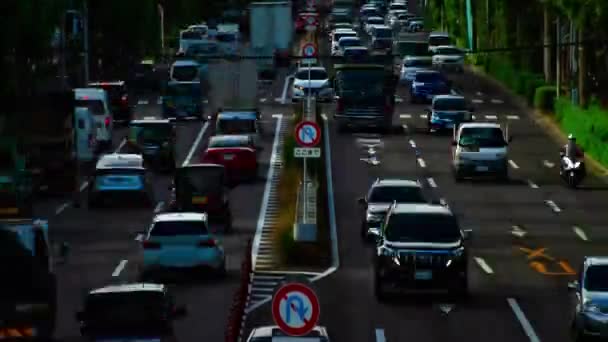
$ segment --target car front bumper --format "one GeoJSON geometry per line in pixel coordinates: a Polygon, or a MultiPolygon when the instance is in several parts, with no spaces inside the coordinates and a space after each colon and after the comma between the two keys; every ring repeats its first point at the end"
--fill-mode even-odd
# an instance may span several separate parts
{"type": "Polygon", "coordinates": [[[460,159],[455,164],[455,168],[457,172],[463,175],[482,175],[501,174],[505,174],[508,170],[508,162],[506,159],[492,160],[472,160],[460,159]]]}

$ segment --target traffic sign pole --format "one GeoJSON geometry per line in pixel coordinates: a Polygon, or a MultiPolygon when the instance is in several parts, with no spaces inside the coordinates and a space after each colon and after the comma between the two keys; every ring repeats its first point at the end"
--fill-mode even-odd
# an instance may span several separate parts
{"type": "MultiPolygon", "coordinates": [[[[296,142],[303,147],[315,147],[319,142],[321,138],[321,131],[319,126],[315,121],[307,120],[308,113],[304,112],[304,120],[296,126],[295,133],[296,142]]],[[[303,165],[303,187],[302,191],[303,203],[303,224],[307,224],[307,215],[308,205],[307,196],[308,192],[307,161],[308,158],[304,158],[303,165]]],[[[309,71],[309,80],[310,78],[310,69],[309,71]]],[[[309,95],[309,102],[310,100],[310,93],[309,95]]],[[[310,110],[309,106],[308,110],[310,110]]]]}

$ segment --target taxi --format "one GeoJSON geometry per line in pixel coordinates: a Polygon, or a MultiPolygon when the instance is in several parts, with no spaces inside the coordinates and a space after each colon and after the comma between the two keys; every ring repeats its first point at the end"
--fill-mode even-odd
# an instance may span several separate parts
{"type": "Polygon", "coordinates": [[[253,138],[247,135],[217,135],[210,138],[207,147],[202,156],[201,163],[210,163],[222,165],[225,167],[227,177],[231,181],[237,181],[245,179],[256,180],[258,173],[258,167],[257,152],[253,138]]]}
{"type": "Polygon", "coordinates": [[[153,202],[153,194],[150,181],[147,176],[142,155],[134,154],[119,154],[115,153],[102,156],[97,163],[93,177],[89,183],[88,202],[89,208],[93,208],[106,203],[113,198],[124,202],[126,198],[133,198],[146,206],[152,206],[153,202]]]}
{"type": "Polygon", "coordinates": [[[135,153],[142,153],[145,163],[166,171],[172,171],[175,167],[175,154],[176,132],[173,120],[167,119],[158,119],[154,117],[147,117],[142,120],[133,120],[129,123],[128,148],[135,153]]]}
{"type": "Polygon", "coordinates": [[[261,126],[259,120],[259,113],[255,111],[244,110],[242,111],[234,110],[236,111],[230,111],[224,110],[217,115],[216,120],[215,135],[246,135],[252,138],[256,147],[260,147],[261,133],[261,126]]]}

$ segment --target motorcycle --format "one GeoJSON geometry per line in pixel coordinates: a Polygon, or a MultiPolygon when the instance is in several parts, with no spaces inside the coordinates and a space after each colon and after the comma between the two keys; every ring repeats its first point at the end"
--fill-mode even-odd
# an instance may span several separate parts
{"type": "Polygon", "coordinates": [[[569,187],[574,188],[578,186],[586,176],[584,160],[580,160],[572,159],[567,156],[562,152],[560,154],[561,159],[560,168],[560,175],[563,180],[567,183],[569,187]]]}

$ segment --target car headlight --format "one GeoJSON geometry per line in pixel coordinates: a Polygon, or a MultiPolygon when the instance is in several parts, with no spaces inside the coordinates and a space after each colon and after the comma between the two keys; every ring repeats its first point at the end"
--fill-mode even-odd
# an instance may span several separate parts
{"type": "Polygon", "coordinates": [[[371,213],[367,213],[366,217],[366,221],[369,223],[379,223],[382,221],[383,217],[382,215],[378,214],[371,213]]]}
{"type": "Polygon", "coordinates": [[[583,311],[589,313],[599,313],[600,311],[600,310],[599,306],[593,303],[586,303],[583,308],[583,311]]]}

